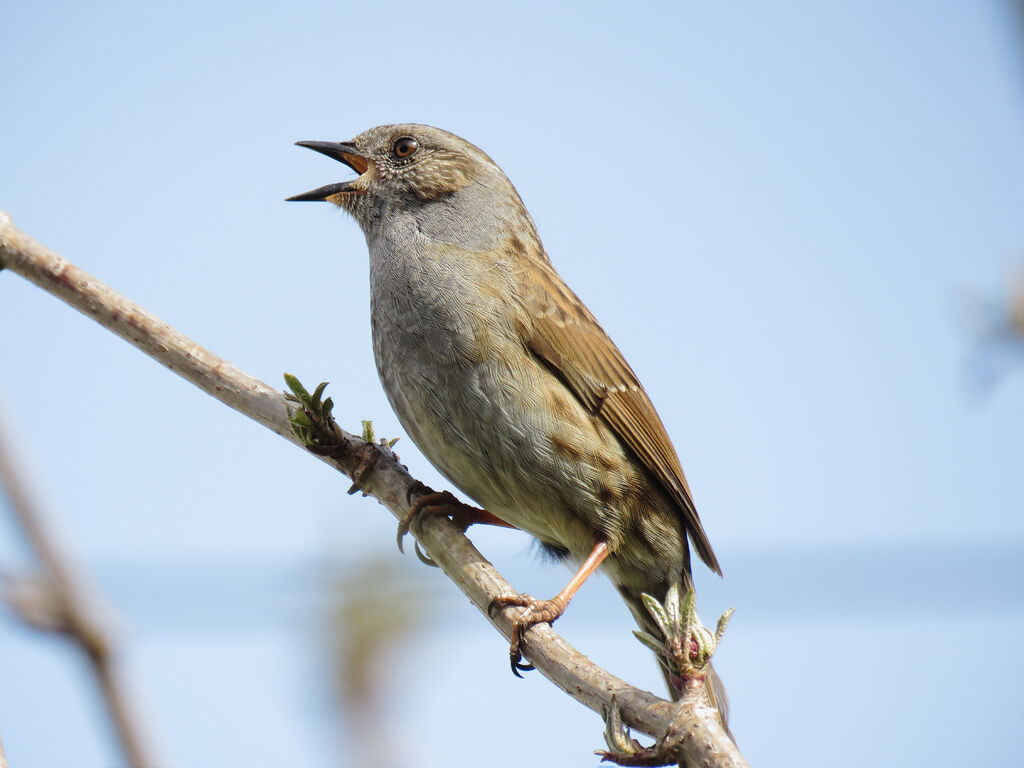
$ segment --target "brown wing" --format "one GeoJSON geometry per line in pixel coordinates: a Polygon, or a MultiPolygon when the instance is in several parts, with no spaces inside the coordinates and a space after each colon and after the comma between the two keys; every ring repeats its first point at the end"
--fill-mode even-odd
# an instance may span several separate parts
{"type": "Polygon", "coordinates": [[[683,520],[700,557],[712,570],[721,575],[721,570],[698,516],[679,460],[664,427],[647,394],[621,353],[588,310],[546,261],[531,260],[530,280],[526,280],[525,304],[533,319],[532,335],[526,340],[530,349],[551,367],[585,407],[605,421],[659,482],[679,507],[683,520]]]}

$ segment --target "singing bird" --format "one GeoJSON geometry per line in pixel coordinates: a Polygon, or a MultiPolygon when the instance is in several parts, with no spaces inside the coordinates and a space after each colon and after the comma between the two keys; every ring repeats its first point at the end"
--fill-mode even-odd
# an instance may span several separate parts
{"type": "Polygon", "coordinates": [[[474,520],[507,524],[532,534],[544,548],[579,567],[568,587],[550,601],[519,595],[502,598],[497,604],[525,606],[515,625],[512,653],[513,671],[530,668],[519,661],[522,634],[535,623],[556,620],[586,578],[599,567],[609,576],[643,630],[659,635],[640,598],[644,592],[662,599],[673,582],[691,585],[688,537],[702,560],[717,574],[722,572],[699,518],[679,460],[661,420],[631,367],[588,309],[555,271],[519,194],[497,164],[476,146],[449,132],[423,125],[403,124],[374,127],[345,142],[302,141],[297,144],[336,159],[360,174],[354,179],[321,187],[289,200],[330,202],[352,214],[363,230],[369,250],[373,349],[381,382],[404,429],[437,470],[485,509],[474,520]]]}

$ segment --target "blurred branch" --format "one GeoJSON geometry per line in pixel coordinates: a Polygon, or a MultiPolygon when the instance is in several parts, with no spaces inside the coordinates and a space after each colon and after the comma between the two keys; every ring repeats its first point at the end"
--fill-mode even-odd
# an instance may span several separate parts
{"type": "Polygon", "coordinates": [[[399,765],[404,754],[401,727],[389,713],[381,696],[382,689],[397,682],[389,677],[396,667],[393,661],[396,650],[411,639],[435,607],[435,579],[425,580],[408,572],[414,566],[399,568],[400,560],[379,553],[347,568],[344,577],[334,580],[335,597],[330,611],[328,628],[331,658],[335,665],[334,685],[337,702],[344,713],[345,734],[343,748],[351,764],[386,768],[399,765]]]}
{"type": "MultiPolygon", "coordinates": [[[[73,306],[214,397],[294,443],[303,446],[290,427],[288,406],[282,394],[218,357],[15,228],[8,215],[0,211],[0,267],[5,267],[73,306]]],[[[548,625],[537,625],[529,631],[528,660],[546,677],[594,712],[612,712],[614,702],[624,724],[659,738],[671,732],[693,762],[708,766],[741,766],[747,764],[725,732],[713,708],[702,703],[703,685],[686,691],[682,700],[674,704],[633,686],[603,670],[567,643],[548,625]]],[[[514,590],[449,519],[431,515],[413,525],[421,547],[486,617],[491,602],[500,595],[515,594],[514,590]]],[[[371,444],[335,426],[336,449],[328,456],[319,457],[357,481],[358,490],[373,496],[401,520],[414,493],[422,493],[422,484],[414,480],[387,444],[371,444]]],[[[499,610],[488,620],[510,641],[514,610],[499,610]]]]}
{"type": "MultiPolygon", "coordinates": [[[[41,514],[22,482],[11,452],[0,428],[0,484],[6,489],[12,513],[43,568],[43,574],[28,577],[6,578],[3,597],[23,621],[37,629],[67,636],[77,643],[85,653],[99,682],[107,708],[129,765],[136,768],[154,765],[144,744],[136,717],[139,708],[133,706],[116,669],[116,654],[112,635],[98,617],[97,601],[89,595],[82,576],[74,572],[68,559],[44,524],[41,514]]],[[[0,750],[0,768],[4,766],[3,754],[0,750]]]]}
{"type": "Polygon", "coordinates": [[[1008,280],[1009,286],[1005,296],[997,299],[973,293],[967,295],[967,308],[970,312],[969,320],[974,337],[968,360],[968,373],[972,376],[970,381],[982,394],[988,394],[1006,373],[1020,369],[1021,357],[1024,352],[1024,271],[1018,269],[1008,280]]]}
{"type": "Polygon", "coordinates": [[[8,766],[4,753],[2,741],[0,741],[0,768],[8,768],[8,766]]]}
{"type": "MultiPolygon", "coordinates": [[[[1012,17],[1011,21],[1012,33],[1014,40],[1014,46],[1017,50],[1018,55],[1024,57],[1024,4],[1024,0],[1008,0],[1012,17]]],[[[1022,58],[1022,63],[1024,63],[1024,58],[1022,58]]]]}
{"type": "Polygon", "coordinates": [[[1016,336],[1018,342],[1024,343],[1024,273],[1019,273],[1016,278],[1011,287],[1008,304],[1008,312],[1009,326],[1012,334],[1016,336]]]}

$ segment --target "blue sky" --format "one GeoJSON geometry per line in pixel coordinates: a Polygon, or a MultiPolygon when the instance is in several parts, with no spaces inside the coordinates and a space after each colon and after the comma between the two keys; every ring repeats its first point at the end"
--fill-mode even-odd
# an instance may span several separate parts
{"type": "MultiPolygon", "coordinates": [[[[697,574],[704,616],[738,608],[717,663],[729,686],[739,742],[754,765],[861,765],[878,754],[935,765],[1000,764],[1020,752],[1023,678],[1016,652],[1024,638],[1023,366],[982,392],[970,384],[979,362],[974,295],[999,300],[1024,258],[1024,55],[1008,5],[928,2],[876,3],[456,5],[21,3],[5,8],[0,61],[6,116],[0,123],[0,204],[22,229],[237,365],[277,387],[285,370],[311,382],[329,380],[343,426],[372,417],[380,435],[403,435],[381,392],[370,353],[366,249],[357,225],[327,205],[285,204],[284,197],[347,177],[343,167],[291,144],[300,139],[341,140],[386,121],[435,123],[478,144],[504,168],[530,208],[552,259],[623,350],[651,394],[676,444],[726,579],[697,574]],[[966,709],[949,669],[975,696],[966,709]]],[[[514,765],[539,744],[553,764],[594,765],[601,722],[538,679],[521,682],[508,675],[502,641],[446,582],[393,551],[393,520],[371,501],[345,496],[345,479],[220,405],[22,279],[0,272],[0,406],[63,541],[108,595],[126,640],[126,667],[167,765],[344,764],[330,704],[321,629],[330,573],[352,571],[370,556],[400,561],[411,579],[436,586],[439,617],[394,658],[386,690],[404,765],[473,765],[500,740],[492,765],[514,765]],[[451,714],[466,699],[486,702],[467,718],[451,714]],[[529,746],[503,735],[508,721],[530,736],[529,746]]],[[[0,616],[0,733],[13,766],[117,763],[87,679],[73,655],[0,616]]],[[[605,581],[586,588],[558,627],[583,653],[658,691],[658,674],[605,581]]],[[[472,537],[518,587],[539,595],[557,592],[565,574],[536,560],[524,536],[481,530],[472,537]]],[[[19,570],[30,562],[6,516],[0,519],[0,569],[19,570]]],[[[418,478],[444,484],[405,437],[396,448],[418,478]]]]}

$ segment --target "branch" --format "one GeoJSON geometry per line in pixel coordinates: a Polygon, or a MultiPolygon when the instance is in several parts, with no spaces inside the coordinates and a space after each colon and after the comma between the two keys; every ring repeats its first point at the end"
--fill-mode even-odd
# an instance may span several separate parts
{"type": "MultiPolygon", "coordinates": [[[[303,446],[289,426],[289,410],[283,395],[207,350],[15,228],[8,215],[0,211],[0,268],[6,267],[89,316],[215,398],[298,445],[303,446]]],[[[722,728],[712,708],[696,705],[700,691],[686,692],[681,702],[671,703],[609,674],[567,643],[548,625],[535,625],[529,632],[529,659],[539,672],[594,712],[612,711],[613,700],[625,724],[657,738],[682,730],[689,757],[706,766],[743,766],[747,765],[722,728]]],[[[430,516],[416,521],[413,528],[424,551],[509,641],[512,634],[512,611],[502,610],[488,617],[488,607],[496,597],[516,592],[448,518],[430,516]]],[[[387,445],[369,443],[336,427],[337,451],[322,458],[356,481],[359,490],[378,499],[398,520],[404,518],[411,495],[421,494],[423,485],[414,480],[387,445]]]]}
{"type": "MultiPolygon", "coordinates": [[[[7,578],[3,596],[23,621],[39,629],[68,636],[82,648],[101,687],[106,705],[128,764],[134,768],[142,768],[155,765],[145,745],[136,716],[138,708],[132,705],[127,690],[118,674],[114,637],[98,618],[97,601],[89,593],[81,576],[74,572],[68,559],[45,526],[38,507],[33,503],[17,472],[12,454],[5,444],[3,431],[0,429],[0,486],[5,487],[16,520],[45,571],[38,577],[7,578]]],[[[0,747],[0,768],[6,764],[0,747]]]]}

